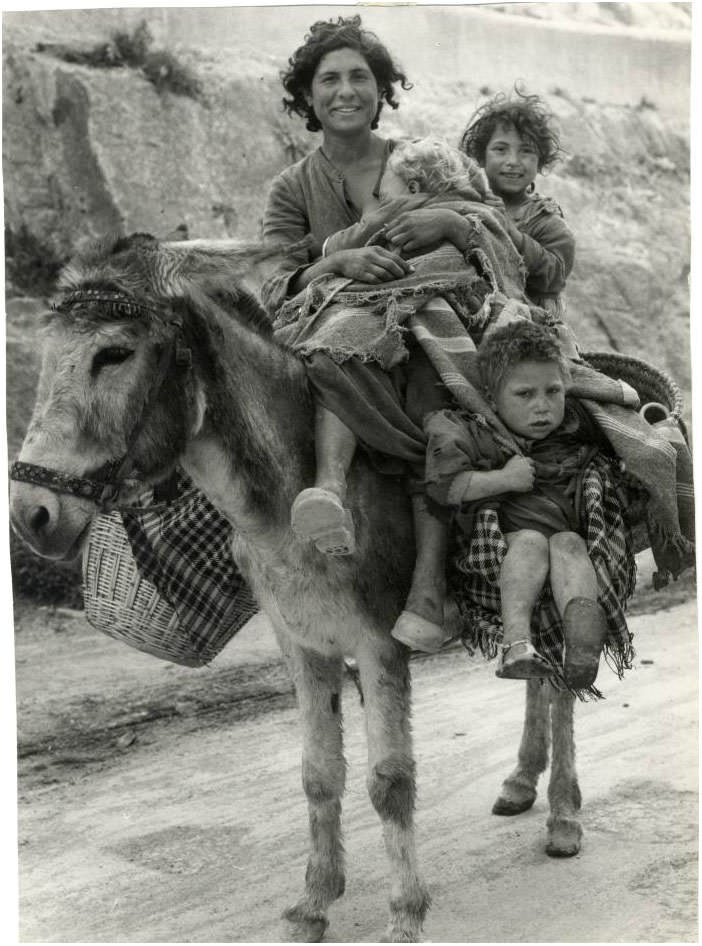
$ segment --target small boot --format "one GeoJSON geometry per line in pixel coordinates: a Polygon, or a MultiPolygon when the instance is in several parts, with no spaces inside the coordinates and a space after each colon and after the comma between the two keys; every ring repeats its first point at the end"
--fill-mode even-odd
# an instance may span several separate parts
{"type": "Polygon", "coordinates": [[[319,551],[325,554],[339,556],[352,555],[355,550],[355,533],[351,514],[344,504],[346,493],[346,476],[356,448],[356,436],[335,414],[318,405],[316,413],[315,444],[317,471],[315,486],[304,490],[294,500],[291,510],[291,528],[299,538],[313,542],[319,551]]]}
{"type": "Polygon", "coordinates": [[[564,675],[567,685],[574,690],[586,689],[594,683],[598,673],[600,656],[609,633],[605,614],[600,604],[595,600],[583,597],[577,597],[570,600],[566,606],[563,617],[565,651],[564,660],[564,675]]]}

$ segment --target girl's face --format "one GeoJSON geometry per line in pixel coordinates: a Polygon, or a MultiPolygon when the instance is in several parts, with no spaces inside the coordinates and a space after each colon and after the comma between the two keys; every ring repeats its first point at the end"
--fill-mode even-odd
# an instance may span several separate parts
{"type": "Polygon", "coordinates": [[[308,97],[308,104],[312,106],[324,132],[346,135],[356,134],[370,128],[378,110],[379,100],[378,86],[372,71],[362,54],[350,48],[344,48],[327,53],[320,61],[315,72],[308,97]]]}
{"type": "Polygon", "coordinates": [[[534,180],[538,172],[539,155],[535,145],[527,139],[521,137],[513,126],[500,125],[495,130],[486,147],[484,167],[490,186],[493,192],[507,201],[523,196],[527,188],[534,180]]]}
{"type": "Polygon", "coordinates": [[[558,363],[528,360],[513,365],[506,373],[494,398],[495,411],[508,428],[517,435],[532,440],[540,440],[552,433],[563,421],[565,409],[565,382],[558,363]]]}

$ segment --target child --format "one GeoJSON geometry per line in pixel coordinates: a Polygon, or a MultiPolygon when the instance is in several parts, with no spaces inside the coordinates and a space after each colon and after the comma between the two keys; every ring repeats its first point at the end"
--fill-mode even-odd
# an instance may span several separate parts
{"type": "Polygon", "coordinates": [[[608,634],[606,616],[598,600],[597,581],[574,504],[579,475],[605,442],[581,404],[566,395],[570,368],[551,330],[524,320],[494,331],[479,348],[479,361],[488,403],[522,452],[517,454],[505,441],[473,417],[442,411],[428,419],[427,492],[436,500],[468,516],[489,501],[498,508],[499,524],[508,546],[499,577],[504,635],[496,676],[503,678],[548,677],[554,670],[534,648],[530,634],[531,615],[546,580],[550,581],[553,597],[564,627],[564,677],[569,687],[578,690],[591,686],[597,676],[600,654],[608,634]]]}
{"type": "MultiPolygon", "coordinates": [[[[499,93],[475,112],[461,140],[461,148],[484,169],[491,189],[502,201],[507,228],[527,268],[526,292],[532,302],[546,310],[555,324],[564,322],[565,310],[562,294],[574,261],[575,240],[556,201],[535,193],[535,177],[550,167],[561,157],[562,150],[552,114],[537,95],[523,95],[518,89],[514,100],[499,93]]],[[[577,351],[574,339],[565,325],[559,327],[559,335],[567,355],[575,358],[577,351]]]]}
{"type": "MultiPolygon", "coordinates": [[[[473,160],[440,140],[424,139],[420,141],[399,143],[389,157],[380,187],[381,204],[357,224],[330,237],[323,248],[327,253],[382,240],[385,225],[401,209],[412,204],[411,196],[420,194],[451,202],[470,202],[474,206],[485,201],[489,194],[483,173],[473,160]]],[[[314,541],[318,548],[331,554],[350,553],[354,547],[353,523],[344,505],[347,472],[356,446],[356,435],[338,418],[324,408],[318,411],[317,440],[317,470],[315,486],[302,491],[295,499],[291,513],[292,529],[300,536],[314,541]]],[[[392,630],[393,636],[412,648],[429,652],[437,651],[445,639],[444,622],[446,523],[429,509],[422,489],[412,495],[417,556],[411,590],[405,608],[392,630]]],[[[414,380],[421,395],[411,398],[416,406],[416,422],[420,431],[424,415],[449,404],[450,400],[441,387],[438,376],[417,348],[412,357],[414,380]]],[[[360,311],[355,309],[350,333],[360,325],[360,311]]],[[[447,209],[450,219],[460,220],[459,214],[447,209]]],[[[372,323],[378,325],[379,317],[373,316],[372,323]]]]}

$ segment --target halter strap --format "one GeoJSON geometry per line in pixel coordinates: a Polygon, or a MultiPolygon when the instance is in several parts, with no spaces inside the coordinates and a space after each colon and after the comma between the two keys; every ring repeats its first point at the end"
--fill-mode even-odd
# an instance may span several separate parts
{"type": "Polygon", "coordinates": [[[118,494],[122,484],[110,481],[119,461],[111,461],[105,464],[91,477],[81,477],[22,461],[16,461],[11,464],[9,473],[10,479],[46,487],[56,492],[66,493],[90,500],[100,505],[110,501],[118,494]]]}
{"type": "Polygon", "coordinates": [[[128,467],[131,451],[144,425],[146,412],[153,394],[165,381],[172,358],[176,368],[187,371],[192,367],[192,352],[182,341],[182,322],[176,317],[169,319],[156,309],[123,293],[104,290],[83,289],[66,293],[59,302],[52,304],[52,310],[61,313],[68,313],[81,308],[99,308],[100,313],[119,318],[153,319],[176,328],[171,343],[165,347],[154,372],[149,394],[140,417],[130,432],[125,453],[122,457],[108,461],[90,476],[78,476],[22,461],[16,461],[11,465],[9,473],[10,479],[46,487],[56,492],[66,493],[93,501],[101,508],[106,508],[118,495],[128,479],[122,478],[128,467]]]}

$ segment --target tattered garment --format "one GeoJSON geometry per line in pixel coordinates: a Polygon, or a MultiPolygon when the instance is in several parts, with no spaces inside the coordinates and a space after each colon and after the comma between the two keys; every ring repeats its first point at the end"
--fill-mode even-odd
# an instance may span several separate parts
{"type": "Polygon", "coordinates": [[[415,271],[401,279],[374,286],[329,274],[312,281],[306,288],[281,306],[274,324],[276,339],[303,356],[322,351],[339,364],[352,357],[377,363],[386,371],[408,360],[408,352],[403,336],[413,329],[408,320],[430,302],[441,296],[457,316],[461,334],[471,332],[484,317],[483,308],[487,296],[497,290],[509,296],[523,297],[525,275],[521,259],[500,222],[482,203],[449,199],[427,198],[427,206],[451,209],[464,215],[473,225],[470,244],[464,255],[448,241],[429,252],[411,258],[415,271]]]}

